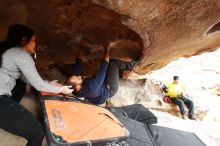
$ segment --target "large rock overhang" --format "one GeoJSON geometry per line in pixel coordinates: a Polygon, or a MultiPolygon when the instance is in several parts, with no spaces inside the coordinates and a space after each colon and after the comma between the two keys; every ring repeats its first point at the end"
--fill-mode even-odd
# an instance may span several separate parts
{"type": "Polygon", "coordinates": [[[39,44],[37,66],[41,69],[57,63],[60,65],[73,63],[80,39],[85,38],[91,42],[93,47],[85,52],[85,58],[87,66],[94,70],[98,67],[98,63],[103,53],[101,45],[106,41],[115,42],[110,54],[114,58],[119,58],[127,61],[138,58],[142,59],[140,65],[133,70],[140,74],[144,74],[148,72],[162,67],[172,61],[180,57],[187,57],[199,54],[203,52],[212,51],[216,49],[220,44],[219,22],[220,18],[220,1],[215,1],[199,0],[201,1],[189,0],[184,1],[178,0],[173,1],[167,0],[131,0],[127,1],[115,0],[39,0],[35,1],[23,0],[2,0],[0,3],[0,39],[3,40],[7,31],[7,27],[11,24],[16,23],[21,23],[29,25],[36,31],[37,39],[39,44]]]}

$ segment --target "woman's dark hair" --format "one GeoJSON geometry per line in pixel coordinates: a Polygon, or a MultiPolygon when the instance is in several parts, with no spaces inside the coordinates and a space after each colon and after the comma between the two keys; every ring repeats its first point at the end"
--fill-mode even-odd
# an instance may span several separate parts
{"type": "Polygon", "coordinates": [[[34,34],[34,31],[30,28],[26,26],[19,24],[13,24],[15,25],[11,25],[8,30],[8,34],[6,40],[0,43],[0,67],[2,64],[2,56],[4,53],[5,52],[9,49],[13,47],[19,47],[19,46],[21,47],[25,45],[30,42],[30,41],[34,34]]]}

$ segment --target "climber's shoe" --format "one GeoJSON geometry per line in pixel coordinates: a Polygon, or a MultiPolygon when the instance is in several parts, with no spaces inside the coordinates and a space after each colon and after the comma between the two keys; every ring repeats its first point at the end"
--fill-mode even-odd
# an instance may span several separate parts
{"type": "Polygon", "coordinates": [[[187,119],[186,114],[183,114],[182,117],[182,119],[186,120],[187,119]]]}
{"type": "Polygon", "coordinates": [[[134,60],[130,62],[131,66],[133,67],[139,64],[141,62],[138,60],[134,60]]]}
{"type": "Polygon", "coordinates": [[[188,118],[192,120],[196,120],[195,116],[190,114],[189,114],[188,118]]]}

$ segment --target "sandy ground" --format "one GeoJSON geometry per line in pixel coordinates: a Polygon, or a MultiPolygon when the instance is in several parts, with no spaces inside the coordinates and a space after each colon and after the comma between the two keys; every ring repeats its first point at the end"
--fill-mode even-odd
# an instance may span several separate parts
{"type": "MultiPolygon", "coordinates": [[[[0,130],[0,140],[1,138],[0,146],[25,146],[27,142],[26,140],[22,138],[11,134],[1,129],[0,130]]],[[[41,146],[47,146],[46,139],[44,137],[43,145],[41,146]]]]}

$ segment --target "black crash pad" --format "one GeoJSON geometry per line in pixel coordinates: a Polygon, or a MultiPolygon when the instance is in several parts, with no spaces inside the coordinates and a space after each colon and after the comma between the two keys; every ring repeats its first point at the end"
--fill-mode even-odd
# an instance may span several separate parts
{"type": "Polygon", "coordinates": [[[119,107],[115,107],[109,108],[110,111],[118,115],[117,116],[117,117],[119,116],[123,116],[145,124],[156,124],[157,122],[157,117],[149,110],[142,105],[140,104],[136,104],[127,106],[119,107]]]}
{"type": "Polygon", "coordinates": [[[169,128],[159,126],[155,125],[148,125],[150,131],[152,136],[155,140],[158,145],[159,146],[206,146],[194,133],[177,130],[169,128]]]}

